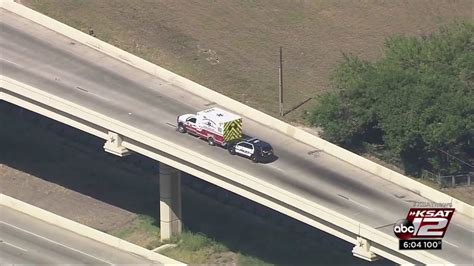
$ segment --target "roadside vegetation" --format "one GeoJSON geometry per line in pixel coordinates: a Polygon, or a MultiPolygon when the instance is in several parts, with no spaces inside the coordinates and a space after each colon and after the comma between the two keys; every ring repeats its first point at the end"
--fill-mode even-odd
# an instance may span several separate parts
{"type": "Polygon", "coordinates": [[[329,140],[354,150],[360,150],[378,155],[383,160],[402,167],[408,175],[421,176],[424,170],[445,175],[465,174],[474,171],[474,92],[474,22],[460,22],[443,27],[437,32],[426,36],[416,37],[394,37],[387,40],[384,54],[380,59],[370,62],[356,56],[347,55],[337,68],[333,77],[334,89],[330,92],[322,95],[316,107],[310,112],[308,119],[313,126],[320,126],[323,130],[322,136],[329,140]]]}

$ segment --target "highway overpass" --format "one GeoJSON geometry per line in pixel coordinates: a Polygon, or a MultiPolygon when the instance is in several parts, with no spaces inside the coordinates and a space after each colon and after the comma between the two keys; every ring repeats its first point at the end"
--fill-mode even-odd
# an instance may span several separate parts
{"type": "Polygon", "coordinates": [[[165,265],[112,247],[59,227],[2,205],[0,205],[0,264],[42,264],[46,265],[73,264],[113,265],[120,264],[132,264],[165,265]]]}
{"type": "Polygon", "coordinates": [[[0,264],[43,264],[48,265],[59,264],[113,265],[122,264],[157,265],[186,265],[180,262],[113,236],[50,212],[0,193],[0,264]]]}
{"type": "MultiPolygon", "coordinates": [[[[299,139],[292,137],[292,127],[286,133],[274,127],[262,125],[262,120],[243,112],[245,133],[262,138],[272,143],[279,158],[271,164],[253,164],[245,159],[231,156],[225,150],[211,146],[190,136],[177,133],[174,127],[176,116],[185,113],[192,113],[225,101],[210,95],[205,91],[193,93],[184,88],[188,83],[149,71],[137,65],[132,66],[128,58],[112,57],[100,51],[106,45],[75,32],[65,36],[6,10],[1,9],[1,99],[5,100],[70,125],[107,140],[107,147],[118,154],[134,151],[159,161],[174,168],[163,167],[161,189],[175,189],[175,195],[179,194],[179,178],[173,168],[184,171],[274,209],[354,244],[354,254],[370,261],[379,255],[399,263],[473,263],[473,221],[471,217],[456,213],[446,235],[442,251],[398,251],[398,242],[392,232],[392,223],[406,216],[408,210],[416,201],[427,202],[426,198],[405,188],[338,158],[299,139]],[[77,41],[82,38],[90,41],[77,41]]],[[[179,229],[179,200],[162,191],[162,208],[172,204],[168,218],[161,218],[179,229]]],[[[42,18],[36,21],[45,25],[52,22],[42,18]]],[[[232,109],[232,104],[220,106],[232,109]]]]}

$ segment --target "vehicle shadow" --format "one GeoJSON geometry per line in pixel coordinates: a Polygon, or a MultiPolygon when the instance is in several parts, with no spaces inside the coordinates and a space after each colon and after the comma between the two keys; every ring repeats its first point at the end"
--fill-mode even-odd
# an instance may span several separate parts
{"type": "Polygon", "coordinates": [[[274,162],[278,160],[280,158],[276,155],[273,155],[267,158],[261,159],[260,160],[258,163],[263,164],[269,164],[274,162]]]}
{"type": "MultiPolygon", "coordinates": [[[[269,164],[274,162],[278,160],[279,158],[277,155],[273,154],[273,155],[268,157],[260,158],[256,164],[269,164]]],[[[207,140],[195,134],[189,133],[179,133],[182,134],[186,134],[202,141],[203,142],[207,142],[207,140]]],[[[215,145],[215,148],[218,148],[225,152],[229,153],[229,150],[227,146],[215,145]]],[[[248,140],[254,138],[256,138],[249,135],[243,134],[243,138],[234,142],[237,142],[241,140],[248,140]]],[[[246,157],[239,154],[235,154],[234,156],[237,156],[241,158],[246,159],[250,161],[249,158],[246,157]]],[[[176,128],[176,132],[180,132],[177,130],[176,128]]]]}

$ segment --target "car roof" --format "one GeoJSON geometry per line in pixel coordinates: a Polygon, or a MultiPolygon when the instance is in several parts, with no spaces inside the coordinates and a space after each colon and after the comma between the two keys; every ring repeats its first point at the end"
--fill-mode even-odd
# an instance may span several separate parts
{"type": "Polygon", "coordinates": [[[209,109],[201,111],[197,113],[198,115],[211,120],[218,122],[223,123],[240,119],[242,119],[241,117],[237,115],[217,107],[214,107],[209,109]]]}
{"type": "Polygon", "coordinates": [[[255,145],[256,146],[270,146],[270,144],[257,138],[252,138],[245,140],[247,142],[255,145]]]}

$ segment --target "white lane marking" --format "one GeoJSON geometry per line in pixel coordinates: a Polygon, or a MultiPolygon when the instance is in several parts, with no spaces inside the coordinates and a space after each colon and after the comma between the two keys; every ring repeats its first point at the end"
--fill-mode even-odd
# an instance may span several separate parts
{"type": "Polygon", "coordinates": [[[287,174],[288,172],[289,171],[284,171],[286,170],[280,168],[277,164],[272,164],[268,166],[271,167],[275,170],[280,172],[284,174],[287,174]]]}
{"type": "Polygon", "coordinates": [[[13,244],[6,242],[2,240],[1,242],[0,240],[0,244],[4,244],[12,247],[23,251],[23,252],[27,252],[27,250],[13,244]]]}
{"type": "Polygon", "coordinates": [[[470,229],[460,225],[456,224],[454,225],[462,228],[463,228],[463,229],[468,231],[472,233],[474,233],[474,231],[470,229]]]}
{"type": "Polygon", "coordinates": [[[94,92],[88,91],[89,94],[94,96],[95,97],[100,99],[105,102],[109,102],[113,101],[110,99],[112,98],[104,97],[94,92]]]}
{"type": "Polygon", "coordinates": [[[371,208],[365,205],[353,200],[349,198],[349,202],[350,201],[360,206],[370,210],[371,208]]]}
{"type": "Polygon", "coordinates": [[[368,209],[370,210],[371,208],[354,200],[353,200],[348,197],[341,194],[336,194],[339,196],[355,204],[368,209]]]}
{"type": "Polygon", "coordinates": [[[444,242],[457,248],[458,248],[460,247],[456,245],[445,240],[442,242],[444,242]]]}
{"type": "Polygon", "coordinates": [[[5,222],[0,222],[2,224],[9,226],[18,230],[24,232],[28,234],[33,235],[44,240],[63,247],[67,249],[69,249],[73,251],[89,257],[102,262],[106,264],[113,265],[115,265],[113,263],[106,261],[103,260],[94,256],[81,251],[71,247],[65,245],[47,238],[29,231],[23,229],[5,222]]]}
{"type": "Polygon", "coordinates": [[[171,127],[176,128],[178,127],[176,125],[172,123],[166,122],[165,124],[171,127]]]}
{"type": "Polygon", "coordinates": [[[19,64],[16,63],[5,59],[4,58],[0,58],[0,60],[4,61],[11,64],[18,66],[19,64]]]}

